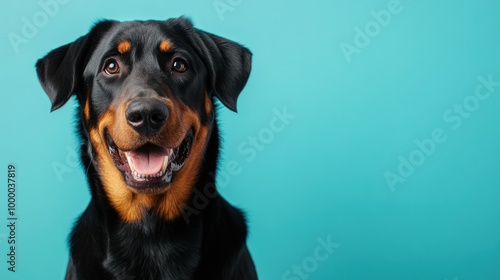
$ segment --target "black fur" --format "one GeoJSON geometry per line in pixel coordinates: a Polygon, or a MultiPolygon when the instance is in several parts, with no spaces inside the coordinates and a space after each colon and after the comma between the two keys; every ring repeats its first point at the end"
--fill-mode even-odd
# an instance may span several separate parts
{"type": "Polygon", "coordinates": [[[77,114],[79,119],[78,132],[82,140],[81,159],[88,178],[92,199],[73,229],[70,240],[70,258],[65,279],[115,279],[119,280],[132,279],[142,280],[153,279],[178,280],[185,279],[222,280],[226,279],[253,280],[257,278],[254,266],[246,245],[247,227],[243,214],[218,195],[214,183],[219,151],[219,135],[216,121],[211,122],[204,109],[203,92],[210,92],[212,105],[216,97],[229,109],[236,111],[236,101],[249,76],[251,65],[251,54],[249,50],[231,41],[194,28],[188,19],[180,18],[164,21],[142,21],[128,22],[104,21],[99,23],[86,35],[67,45],[57,48],[36,63],[36,67],[40,82],[50,99],[53,111],[64,105],[75,94],[80,105],[77,114]],[[104,58],[121,37],[126,37],[142,44],[134,46],[134,52],[126,60],[128,67],[142,67],[142,74],[134,79],[134,83],[143,82],[144,87],[175,94],[185,104],[198,113],[203,124],[210,125],[211,129],[201,167],[196,176],[197,182],[193,189],[199,193],[210,191],[210,195],[204,197],[209,201],[201,208],[196,206],[195,196],[188,200],[187,209],[196,209],[169,221],[149,211],[137,222],[125,222],[112,206],[104,190],[99,174],[101,170],[96,161],[96,150],[91,143],[88,133],[123,88],[120,82],[102,82],[98,76],[104,58]],[[193,70],[181,79],[166,74],[161,64],[165,61],[149,47],[162,37],[167,37],[188,54],[193,70]],[[90,119],[86,122],[83,117],[84,100],[91,100],[90,119]]]}

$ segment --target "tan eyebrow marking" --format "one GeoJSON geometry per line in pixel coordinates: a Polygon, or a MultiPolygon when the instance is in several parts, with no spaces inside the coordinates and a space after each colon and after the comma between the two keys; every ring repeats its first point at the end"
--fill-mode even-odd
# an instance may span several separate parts
{"type": "Polygon", "coordinates": [[[131,43],[128,41],[122,41],[118,44],[117,48],[118,52],[122,54],[130,51],[131,49],[131,43]]]}
{"type": "Polygon", "coordinates": [[[160,51],[164,52],[168,52],[172,46],[171,42],[167,40],[163,40],[163,42],[162,40],[159,47],[160,51]]]}

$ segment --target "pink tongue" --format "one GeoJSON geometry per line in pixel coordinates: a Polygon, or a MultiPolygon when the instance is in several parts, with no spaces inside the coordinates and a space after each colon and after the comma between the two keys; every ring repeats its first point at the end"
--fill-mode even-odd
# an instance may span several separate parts
{"type": "Polygon", "coordinates": [[[152,175],[156,174],[160,172],[162,168],[165,156],[167,155],[166,151],[162,151],[161,149],[157,148],[149,148],[141,148],[140,149],[128,152],[128,155],[131,162],[128,164],[131,164],[136,172],[143,175],[152,175]]]}

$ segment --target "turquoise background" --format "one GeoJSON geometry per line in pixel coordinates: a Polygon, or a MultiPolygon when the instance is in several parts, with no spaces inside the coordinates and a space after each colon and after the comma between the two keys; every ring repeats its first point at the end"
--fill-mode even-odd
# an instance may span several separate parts
{"type": "Polygon", "coordinates": [[[218,13],[212,0],[167,1],[87,1],[67,0],[23,43],[16,47],[8,40],[12,33],[22,36],[23,26],[45,10],[37,1],[20,1],[4,0],[0,14],[0,115],[0,279],[62,279],[68,258],[67,237],[74,221],[87,205],[89,196],[82,169],[75,164],[74,150],[78,147],[73,127],[74,99],[61,109],[49,114],[50,103],[37,81],[33,63],[47,52],[84,34],[97,19],[163,19],[185,15],[190,16],[198,27],[242,43],[254,52],[252,75],[239,101],[237,115],[224,108],[218,110],[224,137],[222,170],[227,170],[229,161],[239,166],[237,174],[219,177],[222,192],[229,201],[247,211],[250,228],[249,245],[261,279],[334,279],[349,280],[372,279],[411,279],[428,280],[500,279],[500,86],[481,87],[480,77],[500,82],[500,3],[495,1],[458,1],[402,0],[398,3],[386,0],[282,1],[219,0],[229,9],[218,13]],[[7,187],[7,163],[17,165],[18,202],[17,215],[17,273],[7,272],[7,187]],[[276,110],[294,115],[285,123],[276,120],[276,110]],[[389,6],[395,12],[381,24],[376,21],[389,6]],[[335,250],[327,251],[317,246],[328,239],[335,244],[335,250]],[[350,55],[345,55],[340,46],[355,45],[359,47],[350,55]],[[386,178],[388,172],[400,177],[392,188],[386,178]],[[456,106],[464,103],[469,110],[460,115],[456,106]],[[249,137],[260,139],[258,148],[251,145],[249,137]],[[429,142],[435,129],[443,135],[429,142]],[[295,274],[292,266],[300,267],[302,274],[295,274]],[[358,30],[372,35],[363,39],[358,30]],[[482,99],[475,97],[477,87],[482,99]],[[426,143],[423,151],[417,144],[426,143]]]}

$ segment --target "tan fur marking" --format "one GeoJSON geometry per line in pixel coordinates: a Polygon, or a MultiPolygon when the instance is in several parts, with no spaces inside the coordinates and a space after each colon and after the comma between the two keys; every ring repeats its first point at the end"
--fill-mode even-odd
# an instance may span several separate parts
{"type": "Polygon", "coordinates": [[[84,106],[84,119],[88,121],[90,117],[90,111],[89,104],[89,100],[87,99],[84,106]]]}
{"type": "Polygon", "coordinates": [[[164,52],[168,52],[171,48],[172,46],[171,42],[167,40],[163,40],[163,42],[162,40],[159,47],[160,51],[164,52]]]}
{"type": "Polygon", "coordinates": [[[118,52],[122,54],[129,52],[131,49],[131,43],[128,41],[122,41],[118,44],[117,48],[118,52]]]}
{"type": "Polygon", "coordinates": [[[151,209],[154,199],[155,198],[142,194],[136,194],[130,190],[123,179],[123,176],[114,164],[109,154],[106,142],[105,141],[104,129],[114,123],[114,112],[111,110],[101,118],[97,129],[92,129],[90,132],[91,140],[97,152],[97,159],[99,167],[99,174],[108,198],[113,206],[124,220],[128,222],[136,221],[142,218],[144,209],[151,209]]]}
{"type": "Polygon", "coordinates": [[[197,114],[189,109],[184,109],[183,116],[184,119],[191,121],[194,126],[194,137],[188,159],[181,170],[177,173],[176,173],[170,186],[160,202],[157,209],[160,214],[166,219],[171,220],[181,215],[183,209],[191,194],[200,165],[206,147],[208,132],[209,131],[208,127],[202,126],[198,117],[197,114]]]}
{"type": "Polygon", "coordinates": [[[205,94],[205,110],[208,115],[211,115],[212,111],[212,102],[210,97],[206,92],[205,94]]]}

